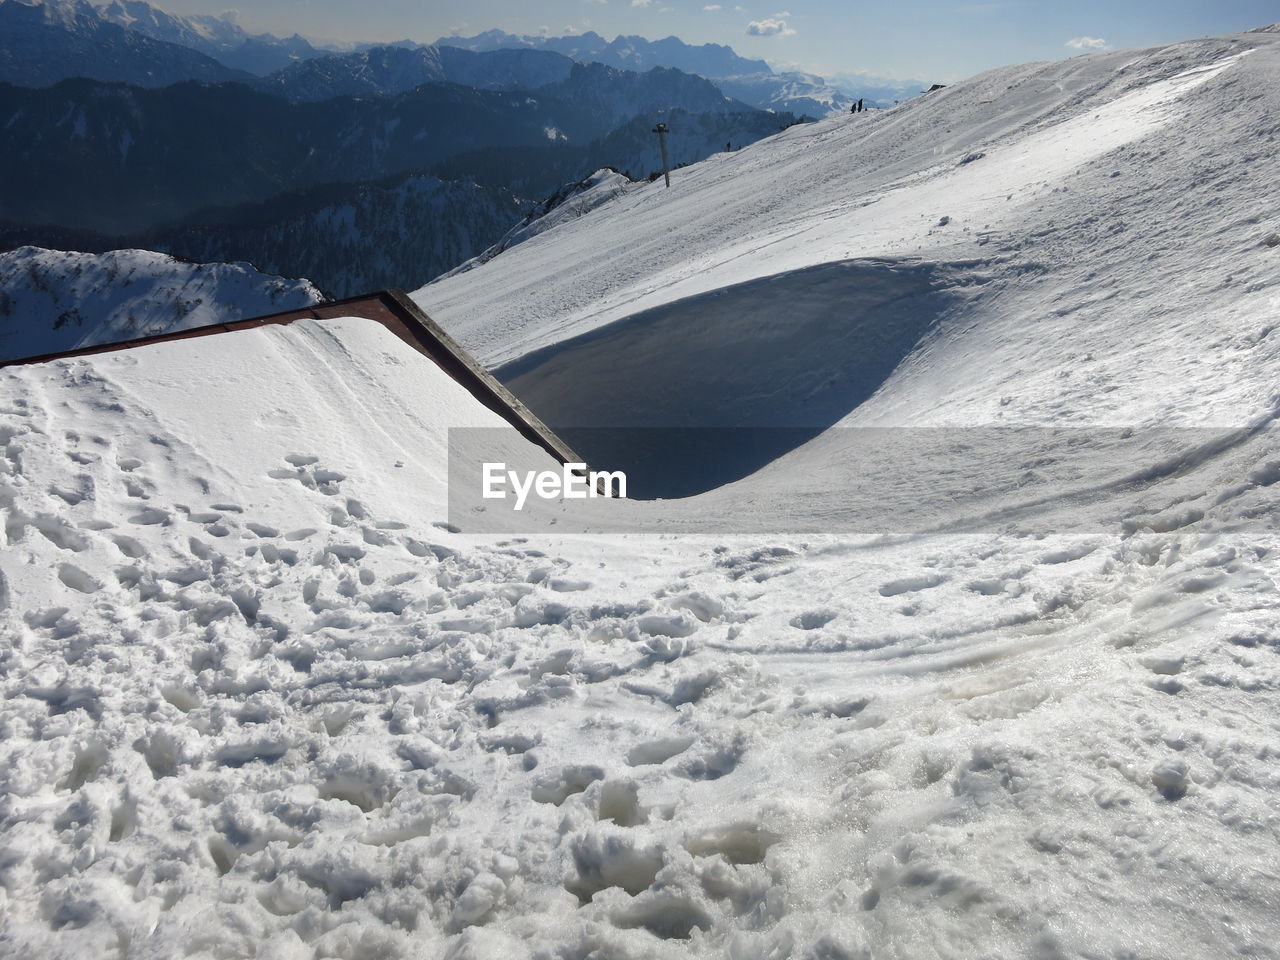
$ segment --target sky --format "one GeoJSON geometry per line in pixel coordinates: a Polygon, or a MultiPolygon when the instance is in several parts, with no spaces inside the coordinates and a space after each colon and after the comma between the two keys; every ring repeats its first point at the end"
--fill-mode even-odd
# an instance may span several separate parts
{"type": "MultiPolygon", "coordinates": [[[[1069,3],[1040,0],[904,0],[870,4],[840,0],[773,0],[779,7],[764,6],[757,0],[471,0],[243,0],[236,16],[247,30],[361,41],[410,39],[426,43],[451,34],[471,35],[494,27],[519,34],[599,32],[609,38],[624,32],[654,39],[674,35],[690,43],[725,43],[744,56],[765,59],[777,68],[802,69],[822,74],[857,73],[930,82],[951,82],[993,67],[1035,60],[1057,59],[1101,49],[1124,49],[1246,29],[1280,20],[1280,4],[1273,0],[1163,0],[1159,3],[1128,0],[1073,0],[1069,3]]],[[[223,13],[229,0],[153,0],[155,5],[174,13],[223,13]]]]}

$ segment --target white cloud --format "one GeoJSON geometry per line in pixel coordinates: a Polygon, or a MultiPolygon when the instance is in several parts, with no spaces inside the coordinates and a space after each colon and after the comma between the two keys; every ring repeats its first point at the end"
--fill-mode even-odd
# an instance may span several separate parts
{"type": "Polygon", "coordinates": [[[631,6],[636,7],[648,7],[652,5],[653,0],[631,0],[631,6]]]}
{"type": "Polygon", "coordinates": [[[704,11],[712,12],[721,10],[722,6],[719,4],[710,4],[703,7],[704,11]]]}
{"type": "Polygon", "coordinates": [[[1082,36],[1068,40],[1065,44],[1066,47],[1079,50],[1099,50],[1107,48],[1107,42],[1103,39],[1086,36],[1082,36]]]}
{"type": "Polygon", "coordinates": [[[789,28],[786,21],[778,17],[773,17],[750,22],[746,31],[747,35],[764,37],[771,36],[787,36],[795,34],[795,30],[789,28]]]}

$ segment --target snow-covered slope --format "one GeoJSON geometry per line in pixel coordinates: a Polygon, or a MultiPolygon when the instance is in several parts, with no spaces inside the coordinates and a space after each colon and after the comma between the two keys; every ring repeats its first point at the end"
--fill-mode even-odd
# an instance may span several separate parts
{"type": "MultiPolygon", "coordinates": [[[[383,328],[363,320],[294,324],[0,372],[0,500],[7,546],[0,554],[0,626],[6,639],[0,689],[0,847],[5,904],[0,932],[13,955],[345,957],[724,956],[927,958],[1120,955],[1138,941],[1150,957],[1274,956],[1274,741],[1276,534],[1269,529],[1280,453],[1273,437],[1237,448],[1226,499],[1201,520],[1237,528],[1207,536],[1203,524],[1130,536],[855,538],[476,538],[450,532],[444,507],[447,428],[500,426],[500,421],[383,328]]],[[[512,435],[505,457],[515,466],[542,467],[546,458],[512,435]]]]}
{"type": "MultiPolygon", "coordinates": [[[[1273,34],[1261,33],[997,70],[895,109],[794,127],[768,140],[675,173],[671,190],[640,183],[587,215],[556,226],[480,268],[418,290],[418,302],[503,377],[552,427],[799,428],[789,446],[805,445],[752,488],[780,530],[833,482],[827,466],[842,459],[847,430],[813,436],[831,426],[1243,424],[1272,410],[1278,347],[1269,334],[1276,316],[1275,276],[1280,203],[1267,186],[1280,170],[1272,150],[1278,49],[1273,34]]],[[[594,464],[735,479],[763,464],[748,457],[734,478],[715,472],[727,450],[707,445],[691,464],[684,444],[650,449],[607,435],[573,439],[594,464]]],[[[743,431],[736,442],[749,449],[759,438],[743,431]]]]}
{"type": "MultiPolygon", "coordinates": [[[[674,173],[671,188],[641,183],[586,216],[560,224],[480,269],[449,277],[416,292],[418,302],[485,361],[498,366],[554,347],[680,313],[688,329],[696,330],[707,298],[760,326],[782,331],[833,310],[832,297],[803,298],[805,270],[842,262],[875,275],[891,299],[894,277],[928,264],[944,270],[945,297],[924,320],[920,343],[857,415],[858,422],[886,424],[933,422],[1132,422],[1174,415],[1231,422],[1267,402],[1272,347],[1277,249],[1263,242],[1280,227],[1280,201],[1269,187],[1277,175],[1274,80],[1280,53],[1273,34],[1260,33],[996,70],[897,108],[794,127],[772,138],[674,173]],[[792,304],[770,299],[757,311],[753,284],[793,285],[792,304]]],[[[694,408],[704,399],[679,365],[680,337],[651,348],[674,363],[672,384],[694,408]]],[[[786,359],[761,350],[760,362],[785,365],[786,359]]],[[[547,397],[571,384],[546,383],[547,397]]]]}
{"type": "MultiPolygon", "coordinates": [[[[742,482],[685,501],[595,505],[661,536],[474,535],[496,513],[449,515],[443,506],[446,430],[496,421],[398,339],[368,322],[306,323],[0,372],[0,637],[1,940],[15,955],[544,958],[1198,958],[1278,956],[1276,851],[1280,439],[1275,432],[1276,219],[1276,35],[1252,35],[989,73],[900,110],[820,123],[675,173],[672,190],[643,184],[418,293],[434,314],[547,405],[589,381],[598,403],[563,415],[637,423],[806,421],[818,435],[742,482]],[[877,519],[870,535],[845,533],[857,504],[886,488],[908,506],[961,504],[962,533],[877,519]],[[1075,427],[1064,452],[1014,460],[961,426],[1010,422],[1075,427]],[[837,422],[889,426],[926,455],[915,475],[894,472],[837,422]],[[915,442],[920,424],[951,425],[951,451],[975,451],[990,493],[915,442]],[[1037,501],[1040,474],[1079,482],[1087,465],[1114,481],[1037,501]],[[1022,535],[1052,508],[1083,521],[1083,532],[1022,535]],[[1181,422],[1237,425],[1223,433],[1173,432],[1171,454],[1147,427],[1181,422]],[[1100,422],[1134,427],[1123,457],[1110,457],[1100,422]]],[[[540,455],[511,438],[509,459],[534,466],[540,455]]]]}
{"type": "Polygon", "coordinates": [[[0,360],[39,355],[288,310],[318,302],[322,294],[307,280],[290,280],[261,274],[245,263],[191,263],[146,250],[121,250],[97,255],[23,247],[0,255],[0,360]]]}
{"type": "Polygon", "coordinates": [[[518,224],[510,230],[495,244],[456,268],[454,272],[468,271],[491,260],[500,253],[539,234],[565,221],[581,217],[623,193],[631,182],[627,177],[612,169],[602,168],[580,182],[567,185],[540,203],[518,224]]]}

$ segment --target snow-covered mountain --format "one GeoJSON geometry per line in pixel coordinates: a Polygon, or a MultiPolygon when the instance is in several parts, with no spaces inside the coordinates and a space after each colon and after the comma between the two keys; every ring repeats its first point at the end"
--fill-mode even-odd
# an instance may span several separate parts
{"type": "Polygon", "coordinates": [[[846,112],[857,96],[851,98],[816,75],[797,72],[775,73],[765,61],[739,57],[729,46],[714,44],[690,45],[673,36],[654,41],[638,36],[620,35],[609,41],[592,30],[580,35],[553,37],[513,35],[500,30],[491,30],[471,37],[452,36],[440,38],[435,45],[458,47],[474,51],[509,49],[551,50],[583,63],[600,63],[622,69],[642,72],[657,67],[669,67],[710,79],[728,95],[760,109],[819,117],[846,112]]]}
{"type": "Polygon", "coordinates": [[[580,105],[606,118],[615,127],[637,116],[651,120],[658,114],[678,110],[697,115],[749,114],[756,109],[726,96],[708,80],[673,68],[655,67],[643,73],[617,69],[596,63],[574,65],[567,77],[560,83],[541,88],[539,93],[580,105]]]}
{"type": "MultiPolygon", "coordinates": [[[[1262,90],[1275,48],[1265,33],[1142,51],[1118,52],[996,70],[890,110],[797,126],[764,141],[677,172],[670,192],[634,184],[615,200],[524,243],[481,268],[419,290],[422,304],[488,363],[501,365],[582,336],[584,344],[609,329],[639,329],[685,308],[695,316],[713,302],[742,307],[756,300],[759,285],[801,290],[829,264],[852,263],[905,279],[917,259],[956,265],[954,324],[973,325],[973,343],[922,344],[895,374],[895,389],[859,411],[858,418],[912,418],[968,410],[984,420],[1048,420],[1066,405],[1080,418],[1165,416],[1158,391],[1122,361],[1134,329],[1148,331],[1156,351],[1180,349],[1217,371],[1215,396],[1246,388],[1221,369],[1237,361],[1235,350],[1195,348],[1159,317],[1190,297],[1232,343],[1234,317],[1267,313],[1269,250],[1259,241],[1275,230],[1265,182],[1271,160],[1247,145],[1271,137],[1266,110],[1234,106],[1262,90]],[[1044,311],[1068,319],[1054,345],[1035,348],[1045,365],[1072,373],[1038,380],[1024,366],[1029,337],[1038,340],[1044,311]],[[960,363],[980,343],[993,362],[954,375],[944,359],[960,363]],[[1198,268],[1187,271],[1168,245],[1190,246],[1200,232],[1198,268]]],[[[686,382],[699,382],[673,360],[652,366],[686,382]]],[[[859,267],[843,273],[855,284],[867,281],[859,267]]],[[[1193,406],[1203,411],[1212,401],[1203,394],[1193,406]]],[[[945,325],[947,314],[930,320],[929,329],[945,325]]]]}
{"type": "Polygon", "coordinates": [[[85,76],[155,87],[186,80],[211,81],[245,80],[277,71],[295,62],[327,53],[297,34],[283,39],[269,34],[248,34],[231,15],[173,15],[141,0],[116,0],[96,5],[84,0],[0,0],[0,80],[25,86],[45,86],[70,77],[85,76]]]}
{"type": "Polygon", "coordinates": [[[188,17],[173,15],[142,0],[112,0],[96,6],[95,13],[103,20],[156,39],[200,50],[214,56],[242,45],[249,35],[235,22],[234,15],[215,16],[197,15],[188,17]]]}
{"type": "MultiPolygon", "coordinates": [[[[485,263],[420,290],[416,298],[535,405],[565,423],[808,427],[809,439],[732,484],[678,501],[547,502],[518,536],[493,499],[484,511],[449,507],[451,435],[472,427],[498,434],[513,467],[548,468],[549,460],[405,342],[368,320],[310,321],[0,372],[0,637],[0,858],[4,944],[15,955],[463,957],[1071,958],[1273,956],[1279,933],[1274,847],[1280,582],[1277,294],[1280,34],[1261,32],[1000,69],[892,109],[803,125],[675,172],[671,189],[639,183],[514,245],[485,263]]],[[[696,446],[652,454],[669,473],[696,470],[696,446]]]]}
{"type": "Polygon", "coordinates": [[[470,37],[454,36],[443,37],[436,41],[436,46],[448,46],[477,51],[521,48],[551,50],[580,62],[597,62],[620,69],[642,72],[658,67],[668,67],[707,77],[771,72],[765,61],[739,57],[729,46],[710,43],[698,45],[687,44],[673,36],[652,42],[643,37],[620,35],[609,41],[592,30],[579,35],[551,36],[519,36],[495,29],[470,37]]]}
{"type": "Polygon", "coordinates": [[[532,88],[564,79],[568,69],[549,54],[639,73],[663,67],[714,79],[731,96],[763,109],[819,116],[846,111],[850,97],[815,75],[793,72],[775,75],[765,62],[739,57],[727,45],[689,45],[672,36],[655,42],[636,36],[619,36],[610,42],[594,33],[565,37],[522,37],[493,30],[472,38],[445,37],[432,46],[410,43],[362,46],[352,53],[322,50],[297,34],[289,38],[248,34],[231,16],[173,15],[142,0],[114,0],[97,7],[84,0],[0,0],[0,80],[23,86],[46,86],[77,75],[156,87],[185,80],[222,81],[264,77],[264,87],[298,99],[322,99],[328,96],[403,92],[421,83],[447,81],[488,89],[532,88]],[[470,58],[451,51],[464,51],[489,55],[470,58]]]}
{"type": "Polygon", "coordinates": [[[641,75],[534,50],[478,53],[448,48],[417,50],[379,48],[362,54],[308,61],[265,81],[274,93],[241,85],[182,85],[151,91],[71,79],[48,89],[0,88],[0,147],[16,164],[0,184],[1,234],[9,244],[33,244],[99,251],[134,246],[201,260],[247,260],[272,273],[309,277],[338,296],[425,282],[495,243],[537,201],[607,164],[643,177],[661,167],[653,122],[669,123],[671,163],[690,163],[769,134],[789,119],[731,100],[706,79],[660,67],[641,75]]]}
{"type": "Polygon", "coordinates": [[[675,110],[698,114],[747,113],[755,108],[729,97],[706,79],[671,68],[657,67],[641,72],[612,68],[599,63],[581,64],[553,52],[530,50],[501,50],[479,53],[448,47],[375,47],[356,53],[330,56],[298,63],[269,77],[256,86],[260,89],[299,101],[318,101],[341,96],[399,95],[427,83],[451,83],[486,91],[528,91],[538,98],[558,100],[581,111],[586,121],[575,126],[603,133],[636,115],[675,110]]]}
{"type": "MultiPolygon", "coordinates": [[[[689,163],[773,133],[781,118],[732,101],[704,79],[660,68],[643,75],[569,61],[554,54],[523,50],[518,57],[551,58],[568,71],[564,79],[533,91],[485,91],[452,84],[431,84],[389,97],[290,102],[238,85],[219,87],[183,85],[154,92],[71,80],[46,90],[0,87],[0,147],[18,163],[0,185],[3,242],[101,251],[126,247],[160,250],[200,261],[247,260],[274,274],[311,277],[331,294],[352,295],[387,286],[418,285],[474,256],[501,238],[537,201],[606,164],[646,176],[662,166],[652,126],[659,118],[670,124],[671,163],[689,163]]],[[[507,56],[452,51],[443,59],[490,58],[496,66],[487,75],[496,82],[507,56]]]]}
{"type": "Polygon", "coordinates": [[[864,99],[866,103],[880,107],[888,107],[912,98],[926,91],[932,86],[932,82],[913,79],[891,79],[863,72],[842,72],[834,74],[827,79],[830,84],[853,99],[864,99]]]}
{"type": "Polygon", "coordinates": [[[0,0],[0,82],[36,87],[48,86],[73,75],[104,81],[119,81],[147,87],[163,86],[185,80],[226,81],[247,76],[202,53],[179,44],[157,40],[101,18],[97,9],[84,0],[0,0]]]}
{"type": "Polygon", "coordinates": [[[142,0],[112,0],[96,9],[98,16],[133,32],[200,51],[230,67],[257,75],[266,75],[301,60],[323,55],[325,51],[314,46],[300,35],[282,38],[267,34],[250,34],[237,23],[233,13],[217,16],[199,14],[187,16],[173,15],[142,0]]]}
{"type": "Polygon", "coordinates": [[[523,50],[501,50],[479,53],[448,47],[406,47],[382,46],[345,54],[335,54],[299,62],[264,79],[259,88],[297,100],[321,100],[343,95],[383,95],[401,93],[425,83],[451,82],[481,89],[507,90],[540,88],[567,80],[575,62],[551,51],[523,50]]]}
{"type": "Polygon", "coordinates": [[[263,274],[244,263],[191,263],[146,250],[119,250],[97,255],[23,247],[0,254],[0,361],[52,353],[288,310],[320,302],[320,292],[306,280],[289,280],[263,274]]]}
{"type": "Polygon", "coordinates": [[[777,74],[771,72],[718,77],[713,81],[726,95],[762,108],[816,118],[848,113],[856,98],[825,82],[821,76],[797,72],[777,74]]]}

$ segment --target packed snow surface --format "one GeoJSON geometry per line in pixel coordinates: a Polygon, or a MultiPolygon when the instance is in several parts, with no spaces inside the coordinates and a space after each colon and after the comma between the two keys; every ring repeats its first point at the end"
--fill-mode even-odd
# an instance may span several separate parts
{"type": "MultiPolygon", "coordinates": [[[[19,957],[402,957],[1067,958],[1279,957],[1280,724],[1277,535],[1277,258],[1277,36],[1250,35],[994,72],[899,109],[795,128],[755,147],[676,172],[671,190],[642,185],[417,294],[432,313],[545,406],[580,372],[604,389],[609,358],[630,393],[555,414],[566,422],[694,423],[811,425],[814,438],[736,483],[684,501],[596,503],[658,534],[484,536],[445,507],[447,428],[501,426],[499,419],[385,329],[365,321],[306,322],[0,371],[0,629],[6,639],[0,675],[0,944],[19,957]],[[1106,459],[1100,426],[1214,425],[1213,439],[1188,426],[1182,452],[1142,447],[1103,484],[1056,505],[1088,519],[1086,533],[1025,535],[1027,517],[1055,505],[1014,485],[965,506],[965,532],[840,533],[861,490],[854,426],[958,428],[1007,423],[1078,427],[1080,460],[1106,459]],[[827,533],[743,535],[742,515],[781,517],[781,530],[818,511],[827,533]]],[[[991,460],[1029,485],[1057,463],[991,460]]],[[[924,501],[958,481],[925,470],[910,480],[924,501]]],[[[511,434],[510,461],[536,466],[547,458],[511,434]]]]}

